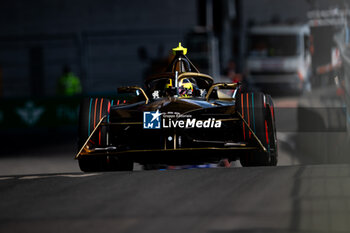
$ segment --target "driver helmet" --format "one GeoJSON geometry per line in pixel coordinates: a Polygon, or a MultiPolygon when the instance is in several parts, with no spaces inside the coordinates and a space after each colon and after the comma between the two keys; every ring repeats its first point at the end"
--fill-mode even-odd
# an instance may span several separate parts
{"type": "Polygon", "coordinates": [[[193,95],[194,88],[194,84],[187,78],[185,78],[179,81],[179,95],[182,97],[192,97],[193,95]]]}

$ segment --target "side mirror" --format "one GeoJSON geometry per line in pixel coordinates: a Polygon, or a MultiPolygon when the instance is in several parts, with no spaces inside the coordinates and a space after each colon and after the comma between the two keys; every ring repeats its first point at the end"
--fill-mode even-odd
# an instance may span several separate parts
{"type": "Polygon", "coordinates": [[[118,87],[117,89],[118,93],[123,94],[130,93],[134,93],[141,87],[133,86],[125,86],[123,87],[118,87]]]}
{"type": "Polygon", "coordinates": [[[232,89],[236,91],[240,84],[241,83],[218,83],[214,84],[210,87],[206,96],[206,100],[208,101],[211,95],[214,91],[215,88],[224,89],[232,89]]]}
{"type": "Polygon", "coordinates": [[[149,100],[148,96],[146,94],[142,88],[137,86],[128,86],[124,87],[121,87],[117,88],[118,93],[122,94],[126,94],[130,93],[128,94],[134,93],[132,94],[136,93],[136,95],[138,95],[142,94],[144,96],[146,104],[148,104],[149,100]]]}

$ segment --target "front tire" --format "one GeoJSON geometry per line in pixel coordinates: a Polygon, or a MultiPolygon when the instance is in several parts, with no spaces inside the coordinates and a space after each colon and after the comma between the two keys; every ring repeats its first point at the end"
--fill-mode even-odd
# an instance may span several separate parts
{"type": "MultiPolygon", "coordinates": [[[[107,119],[103,120],[106,122],[110,111],[110,100],[103,98],[84,98],[81,103],[80,107],[79,116],[78,141],[78,148],[80,149],[84,144],[96,126],[103,116],[107,115],[107,119]]],[[[85,172],[106,171],[107,169],[107,156],[84,156],[86,157],[79,158],[78,161],[80,169],[85,172]]],[[[89,141],[96,147],[103,147],[107,146],[107,141],[108,127],[101,127],[89,141]]]]}
{"type": "MultiPolygon", "coordinates": [[[[111,103],[108,99],[102,98],[86,98],[81,102],[79,116],[78,145],[79,149],[83,146],[86,141],[95,128],[99,121],[105,116],[107,116],[103,122],[109,122],[109,118],[111,103]]],[[[78,159],[79,166],[82,171],[87,172],[114,171],[133,171],[133,161],[127,158],[121,157],[113,157],[105,155],[94,156],[92,155],[88,155],[78,159]]],[[[100,128],[90,140],[90,142],[96,147],[105,147],[109,145],[108,139],[109,135],[109,128],[105,126],[100,128]]]]}

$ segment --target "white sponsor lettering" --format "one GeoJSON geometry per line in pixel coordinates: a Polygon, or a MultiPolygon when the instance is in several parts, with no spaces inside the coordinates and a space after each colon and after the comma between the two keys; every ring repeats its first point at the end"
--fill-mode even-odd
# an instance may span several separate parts
{"type": "Polygon", "coordinates": [[[210,118],[206,120],[198,120],[194,118],[192,119],[187,119],[183,120],[179,119],[178,120],[174,120],[170,118],[163,118],[163,128],[221,128],[221,123],[223,123],[219,120],[215,120],[215,118],[210,118]]]}
{"type": "Polygon", "coordinates": [[[187,126],[188,128],[192,128],[195,127],[196,119],[187,119],[187,126]]]}

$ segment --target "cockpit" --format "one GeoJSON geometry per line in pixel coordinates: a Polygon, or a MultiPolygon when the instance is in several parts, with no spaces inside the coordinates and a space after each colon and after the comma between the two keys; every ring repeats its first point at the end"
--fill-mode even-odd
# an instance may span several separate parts
{"type": "Polygon", "coordinates": [[[181,74],[177,77],[171,73],[159,75],[150,80],[146,81],[146,88],[147,92],[151,98],[155,99],[165,97],[170,97],[170,96],[182,98],[205,98],[206,95],[213,82],[210,76],[205,75],[197,73],[186,72],[181,74]]]}

